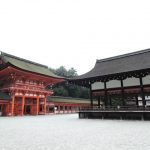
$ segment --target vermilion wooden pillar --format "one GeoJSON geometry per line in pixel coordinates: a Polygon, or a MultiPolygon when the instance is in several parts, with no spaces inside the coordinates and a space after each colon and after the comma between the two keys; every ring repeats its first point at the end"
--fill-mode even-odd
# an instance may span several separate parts
{"type": "Polygon", "coordinates": [[[14,105],[15,99],[15,95],[13,93],[12,100],[11,113],[12,117],[14,114],[14,105]]]}
{"type": "Polygon", "coordinates": [[[39,111],[39,97],[38,95],[37,100],[36,111],[36,115],[38,115],[39,111]]]}
{"type": "Polygon", "coordinates": [[[22,101],[22,111],[21,115],[24,115],[24,110],[25,100],[25,96],[23,94],[22,101]]]}
{"type": "Polygon", "coordinates": [[[44,102],[44,114],[46,114],[46,97],[45,95],[44,102]]]}

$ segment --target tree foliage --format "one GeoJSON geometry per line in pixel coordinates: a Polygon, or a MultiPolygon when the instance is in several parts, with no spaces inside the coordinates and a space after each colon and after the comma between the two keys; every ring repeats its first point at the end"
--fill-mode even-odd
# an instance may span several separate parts
{"type": "MultiPolygon", "coordinates": [[[[88,89],[85,87],[80,87],[82,86],[68,84],[67,82],[63,82],[61,83],[60,83],[56,85],[53,87],[54,95],[57,96],[65,96],[69,97],[84,98],[89,98],[89,89],[88,89]]],[[[70,68],[68,71],[64,66],[60,66],[58,69],[54,69],[50,68],[51,71],[57,75],[67,78],[72,78],[76,76],[78,76],[77,72],[74,68],[70,68]]]]}

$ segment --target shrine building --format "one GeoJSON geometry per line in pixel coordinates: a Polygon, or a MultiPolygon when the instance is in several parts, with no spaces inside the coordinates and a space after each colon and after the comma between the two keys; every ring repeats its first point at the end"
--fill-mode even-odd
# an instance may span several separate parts
{"type": "MultiPolygon", "coordinates": [[[[128,110],[132,111],[129,116],[131,117],[134,110],[138,111],[144,110],[145,112],[139,112],[141,113],[140,117],[147,115],[146,118],[150,118],[150,81],[150,48],[145,50],[139,51],[118,56],[108,58],[99,60],[97,60],[95,65],[93,69],[86,73],[80,76],[75,77],[74,79],[70,79],[69,83],[89,87],[91,92],[91,111],[86,113],[85,116],[90,114],[101,117],[110,117],[113,115],[117,118],[117,114],[116,110],[118,110],[118,118],[121,113],[125,117],[129,112],[128,110]],[[98,100],[97,106],[99,114],[93,113],[93,96],[98,100]],[[120,102],[119,110],[113,107],[113,100],[120,102]],[[103,103],[103,108],[108,111],[103,115],[104,110],[100,105],[101,100],[103,103]],[[144,115],[143,113],[148,113],[144,115]]],[[[135,112],[134,116],[139,117],[137,112],[135,112]]],[[[83,114],[84,116],[84,111],[83,114]]]]}
{"type": "MultiPolygon", "coordinates": [[[[64,78],[56,75],[51,72],[47,66],[43,65],[27,60],[2,52],[0,54],[0,115],[4,116],[33,115],[45,114],[50,113],[50,106],[56,107],[55,106],[55,102],[47,101],[47,97],[50,97],[53,93],[53,92],[49,87],[60,82],[64,82],[65,80],[64,78]]],[[[59,109],[61,105],[60,104],[65,107],[63,108],[68,110],[71,109],[71,111],[74,106],[81,107],[81,105],[76,103],[77,104],[68,102],[70,101],[64,103],[60,102],[57,102],[57,107],[55,108],[59,109]]]]}

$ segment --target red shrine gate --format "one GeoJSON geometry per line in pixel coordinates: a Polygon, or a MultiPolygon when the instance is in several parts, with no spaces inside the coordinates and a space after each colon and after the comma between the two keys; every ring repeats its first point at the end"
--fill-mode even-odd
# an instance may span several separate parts
{"type": "Polygon", "coordinates": [[[5,77],[10,79],[4,82],[5,83],[1,89],[4,93],[8,93],[10,94],[12,99],[11,102],[8,103],[4,102],[6,103],[5,106],[7,109],[5,114],[8,115],[20,115],[29,114],[33,115],[44,114],[46,113],[46,99],[48,95],[52,95],[54,91],[50,90],[46,90],[46,87],[49,80],[50,80],[50,82],[54,84],[56,82],[55,79],[51,79],[37,75],[29,73],[26,73],[22,71],[19,71],[13,68],[9,67],[0,72],[2,76],[3,73],[5,77]],[[9,72],[11,71],[11,72],[15,71],[15,74],[11,74],[10,78],[9,76],[9,72]],[[30,75],[31,76],[30,78],[26,75],[30,75]],[[45,81],[45,82],[42,81],[46,80],[45,81]]]}
{"type": "Polygon", "coordinates": [[[48,88],[49,85],[53,85],[64,80],[63,78],[53,74],[48,68],[48,67],[43,65],[28,61],[8,54],[2,53],[1,52],[0,61],[0,91],[1,93],[6,95],[10,97],[10,100],[0,98],[0,110],[3,114],[2,115],[12,116],[17,115],[32,114],[30,115],[46,114],[46,99],[48,95],[52,95],[53,91],[48,88]]]}

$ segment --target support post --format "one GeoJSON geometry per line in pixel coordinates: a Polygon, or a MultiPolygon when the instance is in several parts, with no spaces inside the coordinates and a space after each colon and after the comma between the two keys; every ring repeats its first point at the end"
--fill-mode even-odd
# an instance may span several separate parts
{"type": "Polygon", "coordinates": [[[143,107],[144,106],[146,105],[145,96],[144,92],[143,83],[142,77],[139,78],[140,82],[141,92],[143,107]]]}
{"type": "Polygon", "coordinates": [[[91,107],[93,107],[93,100],[92,89],[92,85],[90,83],[90,95],[91,107]]]}
{"type": "Polygon", "coordinates": [[[139,105],[138,100],[138,96],[135,96],[136,101],[136,105],[138,108],[139,105]]]}
{"type": "Polygon", "coordinates": [[[106,81],[104,81],[104,85],[105,95],[104,99],[105,101],[105,106],[109,105],[108,104],[108,100],[107,89],[106,81]]]}
{"type": "Polygon", "coordinates": [[[12,117],[14,114],[14,105],[15,99],[15,95],[13,93],[12,100],[11,113],[12,117]]]}
{"type": "Polygon", "coordinates": [[[98,96],[98,108],[100,108],[100,96],[98,96]]]}
{"type": "Polygon", "coordinates": [[[44,102],[44,114],[46,114],[46,97],[45,95],[44,102]]]}
{"type": "Polygon", "coordinates": [[[39,113],[39,97],[38,95],[37,100],[36,111],[36,115],[40,114],[39,113]]]}
{"type": "Polygon", "coordinates": [[[22,111],[21,115],[23,116],[24,114],[24,110],[25,100],[25,96],[23,94],[22,101],[22,111]]]}
{"type": "Polygon", "coordinates": [[[124,107],[126,105],[124,95],[124,89],[123,80],[121,78],[120,82],[121,80],[121,93],[123,105],[124,107]]]}

